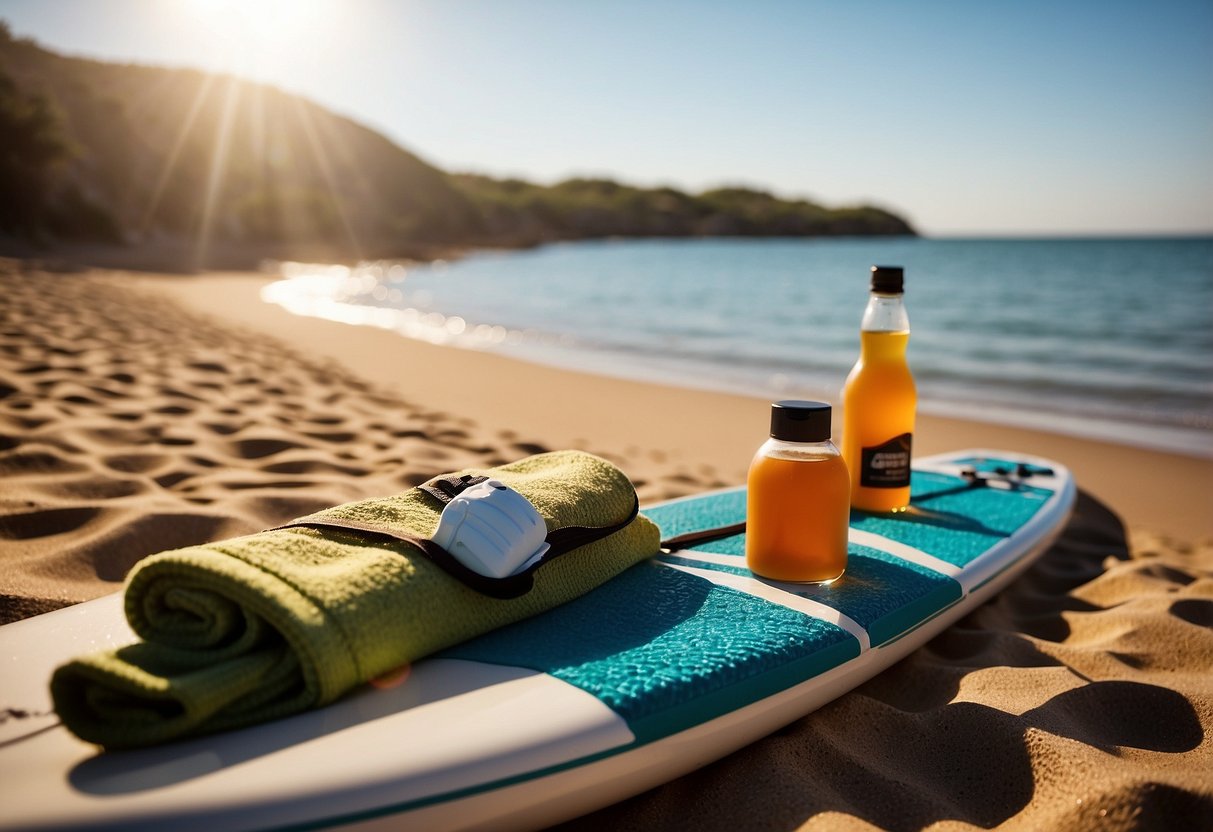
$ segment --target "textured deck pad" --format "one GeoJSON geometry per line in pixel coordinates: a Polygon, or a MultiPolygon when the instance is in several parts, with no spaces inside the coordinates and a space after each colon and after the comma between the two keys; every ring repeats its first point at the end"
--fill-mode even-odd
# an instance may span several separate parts
{"type": "MultiPolygon", "coordinates": [[[[799,597],[815,601],[837,610],[856,622],[868,632],[872,646],[878,646],[911,630],[960,599],[963,591],[957,581],[921,566],[903,561],[878,550],[852,543],[848,548],[848,565],[843,577],[829,584],[771,584],[799,597]]],[[[706,562],[675,554],[660,558],[665,563],[752,577],[740,553],[733,564],[706,562]]]]}
{"type": "MultiPolygon", "coordinates": [[[[647,742],[716,717],[838,666],[861,652],[860,641],[841,627],[798,610],[707,580],[712,574],[757,581],[744,561],[744,533],[696,545],[632,569],[592,593],[540,617],[517,624],[444,652],[444,656],[541,670],[589,692],[625,719],[639,742],[647,742]],[[699,570],[694,575],[668,566],[699,570]]],[[[853,511],[850,526],[917,549],[956,567],[963,567],[1024,525],[1053,492],[1033,487],[981,487],[950,473],[915,470],[912,476],[912,510],[886,516],[853,511]]],[[[838,611],[865,632],[872,648],[887,644],[914,630],[963,598],[964,592],[955,577],[868,545],[850,542],[845,575],[828,585],[763,582],[767,587],[838,611]]],[[[671,502],[644,511],[661,527],[663,537],[731,525],[746,519],[746,491],[741,488],[671,502]]],[[[993,471],[1006,462],[974,460],[977,470],[993,471]]]]}
{"type": "MultiPolygon", "coordinates": [[[[1054,492],[1020,483],[1012,487],[975,486],[970,480],[948,473],[916,470],[912,474],[912,508],[904,513],[878,515],[853,510],[850,521],[851,527],[918,550],[962,569],[1020,528],[1036,514],[1054,492]]],[[[954,578],[872,547],[852,542],[848,548],[848,567],[842,578],[828,585],[771,584],[781,589],[840,611],[867,631],[872,646],[882,645],[910,631],[961,599],[964,591],[954,578]]],[[[645,510],[647,515],[662,528],[663,538],[744,521],[746,490],[736,489],[678,501],[645,510]]],[[[661,560],[674,565],[753,578],[744,561],[745,533],[695,545],[661,560]],[[699,552],[713,557],[697,558],[699,552]]],[[[985,473],[1016,469],[1016,463],[993,459],[968,458],[957,462],[985,473]]]]}
{"type": "Polygon", "coordinates": [[[859,655],[859,641],[838,626],[658,564],[640,564],[585,596],[538,617],[507,627],[446,651],[440,656],[532,668],[545,672],[593,694],[624,718],[639,743],[655,740],[726,713],[819,674],[859,655]]]}
{"type": "Polygon", "coordinates": [[[1047,489],[1021,485],[1014,490],[991,487],[975,487],[960,477],[931,472],[913,471],[911,509],[905,513],[880,515],[852,511],[851,528],[876,534],[913,547],[956,566],[966,566],[1003,539],[1010,536],[1036,514],[1053,492],[1047,489]]]}
{"type": "MultiPolygon", "coordinates": [[[[686,533],[727,526],[742,522],[746,519],[746,491],[743,487],[676,501],[644,509],[643,513],[660,527],[664,540],[686,533]]],[[[721,551],[719,541],[710,545],[706,550],[721,551]]]]}
{"type": "MultiPolygon", "coordinates": [[[[995,488],[974,487],[965,479],[949,474],[916,470],[911,473],[912,510],[901,514],[877,515],[853,510],[850,521],[852,528],[876,534],[918,549],[956,566],[963,567],[977,558],[1002,539],[1010,535],[1032,518],[1053,492],[1039,487],[1022,485],[1012,491],[995,488]]],[[[690,532],[740,523],[746,518],[746,493],[743,488],[670,503],[645,510],[645,514],[661,527],[663,539],[690,532]]],[[[727,554],[744,554],[744,534],[688,548],[692,550],[727,554]]],[[[1015,468],[1015,463],[994,459],[966,459],[959,462],[984,472],[1015,468]]]]}

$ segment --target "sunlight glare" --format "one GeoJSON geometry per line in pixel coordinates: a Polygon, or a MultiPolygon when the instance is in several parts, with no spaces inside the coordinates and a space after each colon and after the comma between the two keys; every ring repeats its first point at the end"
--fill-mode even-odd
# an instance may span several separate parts
{"type": "Polygon", "coordinates": [[[196,29],[198,36],[209,40],[216,51],[226,56],[227,69],[239,71],[263,68],[289,59],[330,35],[333,26],[339,21],[338,5],[332,0],[183,0],[175,7],[196,29]]]}
{"type": "Polygon", "coordinates": [[[324,22],[325,13],[332,11],[331,4],[317,0],[219,0],[187,0],[181,5],[195,21],[213,31],[217,30],[259,41],[293,36],[305,29],[324,22]]]}

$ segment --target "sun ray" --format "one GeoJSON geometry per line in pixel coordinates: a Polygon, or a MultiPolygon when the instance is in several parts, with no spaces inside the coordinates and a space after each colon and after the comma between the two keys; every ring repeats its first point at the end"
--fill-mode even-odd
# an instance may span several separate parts
{"type": "Polygon", "coordinates": [[[149,201],[138,227],[140,238],[145,238],[150,229],[152,219],[194,123],[208,96],[216,76],[212,74],[207,74],[193,101],[161,170],[149,201]]]}
{"type": "Polygon", "coordinates": [[[250,109],[250,140],[252,157],[257,167],[257,177],[263,181],[266,177],[266,164],[268,160],[265,117],[265,87],[261,84],[251,84],[252,95],[250,109]]]}
{"type": "MultiPolygon", "coordinates": [[[[173,73],[163,73],[150,80],[145,86],[134,85],[111,91],[125,100],[125,118],[132,124],[144,125],[149,132],[153,129],[149,124],[155,117],[156,112],[172,99],[177,78],[173,73]]],[[[118,198],[119,214],[125,217],[136,217],[135,230],[141,230],[143,222],[143,185],[145,178],[140,174],[126,177],[122,190],[118,198]]],[[[151,154],[141,154],[136,164],[154,166],[155,162],[151,154]]]]}
{"type": "Polygon", "coordinates": [[[354,198],[360,200],[368,198],[370,189],[360,160],[351,148],[347,136],[342,134],[339,128],[341,124],[337,119],[329,118],[315,122],[316,129],[325,146],[331,148],[345,170],[351,171],[354,175],[353,181],[349,183],[352,187],[354,198]]]}
{"type": "Polygon", "coordinates": [[[338,215],[357,259],[362,259],[363,253],[357,235],[348,215],[345,202],[336,188],[336,179],[328,153],[322,144],[307,104],[301,98],[293,98],[294,106],[308,143],[330,194],[333,198],[338,215]]]}
{"type": "Polygon", "coordinates": [[[201,269],[205,264],[205,259],[208,252],[219,195],[222,188],[228,153],[231,142],[232,125],[243,82],[235,76],[228,76],[228,85],[222,111],[216,132],[215,144],[209,169],[201,223],[196,244],[194,261],[195,267],[201,269]]]}

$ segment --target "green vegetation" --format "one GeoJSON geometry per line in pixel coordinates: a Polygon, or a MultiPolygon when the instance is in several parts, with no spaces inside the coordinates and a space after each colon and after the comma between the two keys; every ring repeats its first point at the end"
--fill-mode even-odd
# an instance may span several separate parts
{"type": "Polygon", "coordinates": [[[903,219],[873,207],[831,209],[803,200],[785,200],[748,188],[724,188],[693,195],[670,188],[643,189],[599,179],[572,179],[552,186],[441,171],[371,130],[298,97],[261,84],[194,71],[115,64],[62,56],[13,35],[0,21],[0,234],[44,240],[119,240],[135,243],[204,239],[212,248],[253,247],[268,256],[388,257],[416,251],[418,246],[529,245],[550,240],[629,236],[811,236],[837,234],[914,234],[903,219]]]}
{"type": "Polygon", "coordinates": [[[905,221],[883,210],[870,207],[831,210],[804,200],[783,200],[765,192],[744,188],[721,188],[694,196],[672,188],[641,189],[602,179],[571,179],[547,188],[515,179],[500,180],[476,175],[455,175],[454,182],[479,206],[489,233],[504,237],[517,236],[541,239],[575,239],[608,237],[699,236],[811,236],[849,234],[914,234],[905,221]]]}
{"type": "Polygon", "coordinates": [[[8,75],[0,73],[0,192],[5,196],[0,202],[0,230],[27,235],[37,235],[45,228],[50,177],[56,164],[68,156],[70,148],[61,130],[58,117],[46,98],[40,95],[23,95],[8,75]]]}

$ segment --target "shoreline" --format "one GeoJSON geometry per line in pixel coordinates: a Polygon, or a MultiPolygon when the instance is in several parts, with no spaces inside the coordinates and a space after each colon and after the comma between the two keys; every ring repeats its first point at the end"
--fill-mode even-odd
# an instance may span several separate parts
{"type": "MultiPolygon", "coordinates": [[[[1000,405],[986,405],[982,403],[919,398],[917,415],[986,425],[992,429],[1003,428],[1024,430],[1150,452],[1157,452],[1213,462],[1213,428],[1177,427],[1155,423],[1119,421],[1073,413],[1022,411],[1000,405]]],[[[480,347],[456,343],[442,343],[443,348],[495,354],[524,363],[587,375],[698,392],[772,401],[786,398],[821,400],[839,409],[839,392],[805,384],[763,391],[761,385],[717,380],[675,378],[676,373],[670,368],[628,370],[608,356],[598,361],[590,350],[569,351],[561,354],[575,357],[565,361],[552,357],[546,346],[531,349],[480,347]]],[[[404,338],[423,343],[434,342],[389,328],[382,328],[404,338]]],[[[349,326],[371,326],[314,315],[349,326]]]]}
{"type": "MultiPolygon", "coordinates": [[[[295,313],[392,330],[419,341],[497,353],[546,366],[650,383],[761,398],[810,398],[836,402],[849,365],[840,349],[838,325],[831,323],[828,358],[815,357],[812,366],[776,362],[766,347],[751,349],[722,332],[680,353],[668,352],[650,330],[632,332],[638,340],[630,344],[576,312],[561,313],[562,322],[531,316],[504,299],[504,315],[495,314],[483,302],[466,297],[463,304],[434,278],[442,269],[418,269],[419,283],[404,280],[405,268],[387,263],[365,263],[352,269],[294,262],[282,265],[283,279],[269,283],[263,296],[295,313]],[[373,297],[366,283],[373,279],[373,297]]],[[[919,409],[920,413],[1056,434],[1213,460],[1213,416],[1208,413],[1207,398],[1185,387],[1187,399],[1166,399],[1171,410],[1101,391],[1106,378],[1089,388],[1065,373],[1055,379],[1037,353],[1033,371],[1014,370],[1011,381],[1002,382],[997,363],[976,377],[940,361],[937,344],[915,369],[920,374],[919,409]],[[1067,378],[1078,386],[1065,387],[1067,378]]],[[[504,263],[500,275],[511,297],[518,289],[519,269],[504,263]]],[[[470,267],[472,285],[494,293],[485,268],[470,267]]],[[[1160,391],[1172,382],[1158,381],[1160,391]]]]}
{"type": "MultiPolygon", "coordinates": [[[[586,373],[489,351],[454,348],[407,338],[393,331],[298,315],[261,299],[261,289],[278,278],[258,273],[210,273],[190,277],[121,276],[135,285],[170,298],[192,310],[220,318],[232,324],[275,335],[347,366],[368,380],[395,390],[407,399],[419,400],[520,435],[542,435],[557,447],[570,446],[624,457],[660,457],[675,477],[694,481],[696,470],[723,484],[742,483],[752,453],[766,433],[768,398],[586,373]],[[379,356],[391,356],[414,371],[387,366],[379,356]]],[[[921,412],[915,452],[924,455],[966,447],[1005,448],[1052,458],[1072,468],[1080,485],[1118,512],[1129,527],[1177,536],[1189,542],[1213,537],[1213,521],[1207,509],[1213,490],[1213,459],[1018,426],[921,412]]]]}

